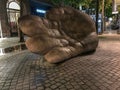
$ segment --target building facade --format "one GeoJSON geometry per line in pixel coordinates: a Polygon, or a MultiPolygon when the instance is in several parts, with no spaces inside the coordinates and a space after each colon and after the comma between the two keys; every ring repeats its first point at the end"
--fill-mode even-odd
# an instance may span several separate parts
{"type": "Polygon", "coordinates": [[[29,0],[21,0],[23,1],[17,0],[0,0],[0,23],[1,21],[0,26],[0,37],[6,37],[17,36],[19,35],[18,31],[19,32],[18,24],[17,22],[18,18],[22,15],[23,15],[31,13],[28,11],[30,11],[29,4],[29,0]]]}
{"type": "MultiPolygon", "coordinates": [[[[50,0],[0,0],[0,37],[8,37],[19,36],[19,31],[18,22],[17,22],[19,17],[24,15],[31,14],[35,15],[37,14],[33,14],[35,10],[31,10],[35,8],[36,8],[37,5],[39,9],[42,5],[44,10],[44,6],[48,4],[49,2],[50,4],[50,0]],[[33,1],[38,3],[38,5],[36,4],[30,3],[30,1],[33,1]]],[[[46,7],[45,9],[47,9],[46,7]]],[[[48,6],[49,8],[49,5],[48,6]]]]}
{"type": "Polygon", "coordinates": [[[120,5],[120,0],[112,0],[112,5],[113,3],[112,10],[114,12],[118,11],[117,10],[117,6],[120,5]]]}
{"type": "Polygon", "coordinates": [[[116,4],[119,5],[120,5],[120,0],[116,0],[116,4]]]}

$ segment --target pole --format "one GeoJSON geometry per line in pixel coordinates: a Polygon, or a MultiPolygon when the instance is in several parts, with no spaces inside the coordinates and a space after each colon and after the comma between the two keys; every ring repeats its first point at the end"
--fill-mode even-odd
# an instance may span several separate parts
{"type": "Polygon", "coordinates": [[[99,0],[97,0],[96,3],[96,32],[98,35],[98,23],[99,11],[99,0]]]}
{"type": "MultiPolygon", "coordinates": [[[[18,42],[24,42],[24,35],[20,29],[19,28],[19,32],[20,36],[19,34],[20,38],[20,41],[18,42]]],[[[20,0],[20,18],[23,14],[23,4],[22,1],[24,0],[20,0]]]]}
{"type": "Polygon", "coordinates": [[[102,28],[101,33],[103,33],[105,28],[105,12],[104,14],[105,8],[104,10],[105,6],[104,3],[105,5],[105,0],[102,0],[102,28]]]}
{"type": "Polygon", "coordinates": [[[0,35],[2,39],[3,37],[2,30],[1,21],[0,19],[0,35]]]}

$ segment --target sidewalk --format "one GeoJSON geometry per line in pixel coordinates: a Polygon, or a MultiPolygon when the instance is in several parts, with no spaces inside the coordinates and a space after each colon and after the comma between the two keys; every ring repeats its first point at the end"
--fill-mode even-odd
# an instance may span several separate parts
{"type": "Polygon", "coordinates": [[[26,50],[24,51],[13,54],[8,57],[5,57],[9,55],[5,54],[3,58],[0,58],[0,90],[120,90],[120,41],[119,36],[116,36],[115,35],[116,39],[112,38],[115,36],[111,36],[108,36],[112,39],[106,39],[109,37],[105,35],[106,36],[100,36],[100,40],[99,45],[95,53],[90,55],[80,56],[78,56],[69,60],[54,67],[49,67],[41,66],[41,56],[39,55],[34,54],[26,50]]]}
{"type": "Polygon", "coordinates": [[[10,38],[0,38],[0,54],[9,53],[11,52],[18,51],[26,49],[25,44],[24,43],[20,43],[19,41],[19,37],[14,37],[10,38]]]}

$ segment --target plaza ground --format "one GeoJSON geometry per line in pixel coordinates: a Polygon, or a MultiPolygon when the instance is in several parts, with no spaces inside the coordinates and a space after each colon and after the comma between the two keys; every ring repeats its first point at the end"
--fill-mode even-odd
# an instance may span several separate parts
{"type": "Polygon", "coordinates": [[[120,90],[120,35],[116,35],[112,34],[114,35],[103,35],[99,36],[100,40],[99,45],[95,53],[87,55],[78,56],[69,60],[54,67],[48,67],[44,66],[41,62],[42,56],[37,55],[32,53],[27,50],[25,50],[18,52],[14,53],[10,53],[3,55],[0,56],[0,90],[120,90]]]}

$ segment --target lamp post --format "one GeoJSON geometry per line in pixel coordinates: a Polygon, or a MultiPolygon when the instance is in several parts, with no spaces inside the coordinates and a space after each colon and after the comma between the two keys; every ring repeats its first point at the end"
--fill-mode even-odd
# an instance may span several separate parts
{"type": "Polygon", "coordinates": [[[99,11],[99,0],[97,0],[96,3],[96,32],[98,35],[98,23],[99,11]]]}

